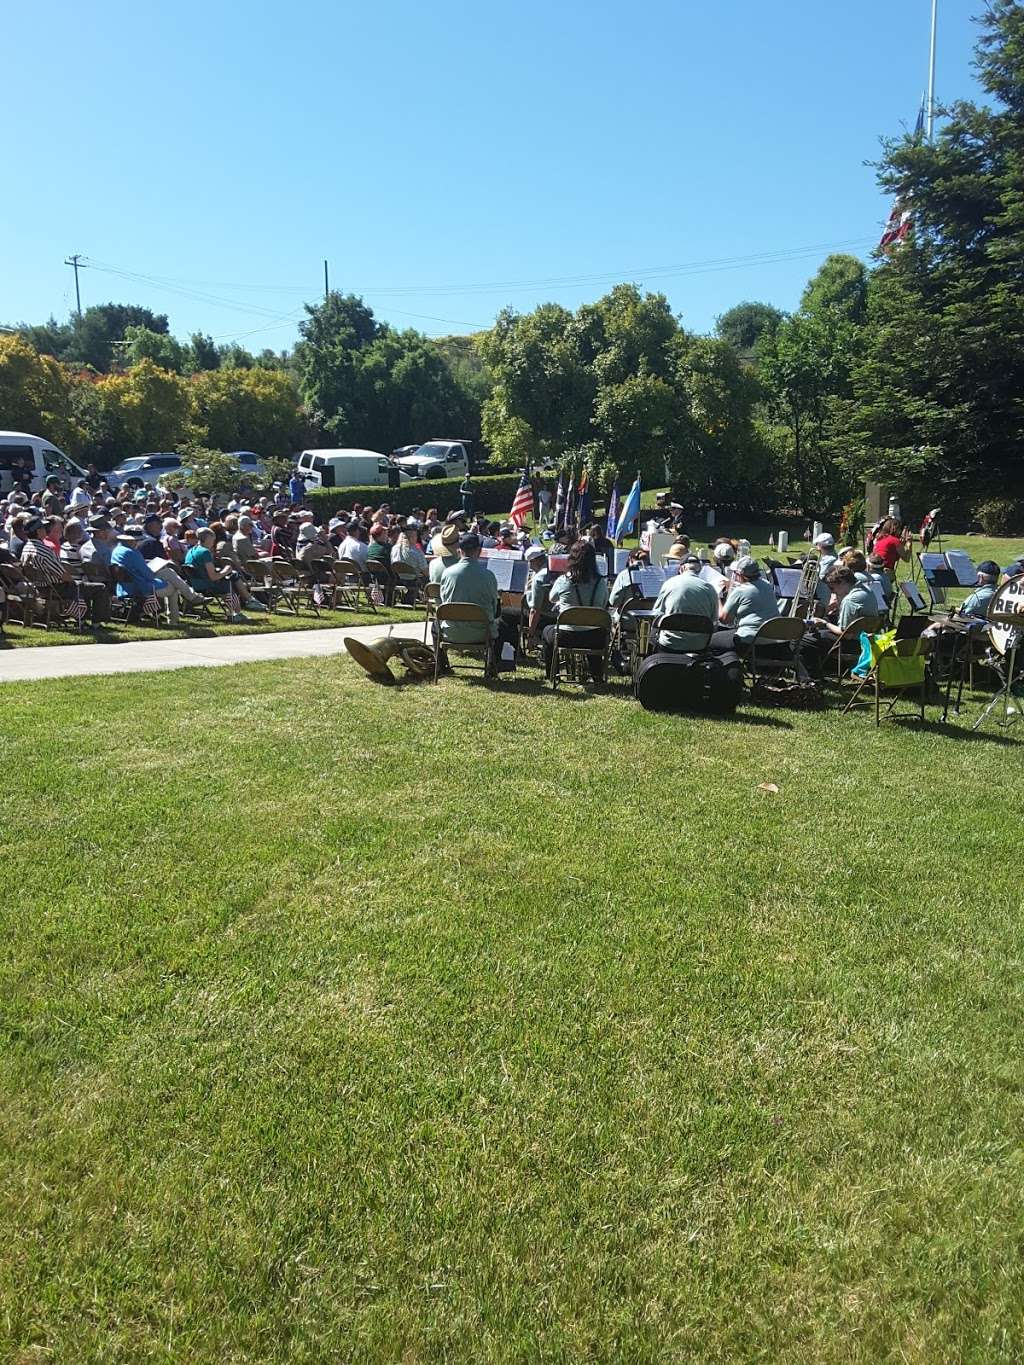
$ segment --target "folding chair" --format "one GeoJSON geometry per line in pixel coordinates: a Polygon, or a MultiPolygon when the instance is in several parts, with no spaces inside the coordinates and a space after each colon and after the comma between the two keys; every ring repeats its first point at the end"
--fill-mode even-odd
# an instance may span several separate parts
{"type": "Polygon", "coordinates": [[[440,601],[440,584],[436,582],[429,582],[424,586],[423,595],[425,608],[423,641],[425,645],[428,639],[428,632],[431,620],[436,616],[436,611],[440,601]]]}
{"type": "Polygon", "coordinates": [[[28,589],[24,599],[25,625],[32,626],[37,611],[42,617],[44,630],[49,631],[52,625],[60,624],[66,617],[73,621],[75,630],[81,633],[86,604],[76,589],[73,599],[69,602],[62,597],[55,584],[48,583],[33,563],[23,563],[22,570],[28,589]]]}
{"type": "Polygon", "coordinates": [[[434,648],[434,683],[439,679],[442,652],[464,654],[483,657],[483,679],[490,680],[494,675],[494,642],[490,637],[490,621],[483,607],[468,603],[440,603],[435,614],[436,629],[434,648]],[[443,639],[442,625],[447,622],[471,623],[482,628],[484,638],[481,642],[453,643],[443,639]]]}
{"type": "Polygon", "coordinates": [[[388,566],[379,561],[370,560],[367,564],[366,571],[368,578],[368,591],[371,595],[376,587],[380,604],[391,606],[393,600],[394,584],[394,579],[388,566]]]}
{"type": "Polygon", "coordinates": [[[587,682],[581,667],[586,662],[600,661],[601,676],[606,679],[610,654],[612,621],[610,612],[604,609],[589,607],[570,607],[561,612],[556,620],[550,679],[553,690],[557,690],[560,681],[563,656],[567,665],[566,680],[582,683],[587,682]],[[579,630],[597,630],[604,630],[604,643],[600,647],[572,644],[572,633],[579,630]]]}
{"type": "Polygon", "coordinates": [[[861,654],[860,637],[862,633],[872,636],[879,632],[881,624],[879,617],[865,615],[852,621],[834,641],[826,656],[823,667],[823,674],[827,671],[832,660],[835,659],[837,683],[841,683],[857,662],[861,654]]]}
{"type": "Polygon", "coordinates": [[[393,581],[392,592],[392,605],[400,605],[414,607],[419,605],[416,599],[418,589],[422,581],[422,575],[418,574],[411,566],[400,561],[391,563],[391,572],[393,581]],[[395,602],[400,591],[405,595],[406,600],[399,604],[395,602]]]}
{"type": "Polygon", "coordinates": [[[305,594],[311,598],[311,585],[300,583],[300,569],[294,562],[279,558],[275,558],[270,561],[271,584],[274,594],[275,606],[282,606],[292,614],[297,616],[301,599],[305,594]]]}
{"type": "Polygon", "coordinates": [[[790,673],[794,680],[799,680],[798,663],[799,652],[805,633],[805,622],[797,617],[780,617],[764,621],[753,638],[747,665],[750,675],[752,688],[768,677],[781,678],[790,673]]]}
{"type": "Polygon", "coordinates": [[[673,631],[703,637],[702,642],[686,653],[703,654],[708,652],[712,635],[716,627],[714,622],[706,616],[684,613],[673,613],[662,616],[654,622],[648,641],[648,653],[653,653],[658,649],[657,640],[661,631],[673,631]]]}
{"type": "Polygon", "coordinates": [[[345,609],[359,610],[361,597],[365,602],[366,607],[372,612],[376,613],[376,606],[372,599],[361,568],[356,562],[350,559],[339,559],[331,563],[333,586],[331,605],[333,609],[345,609]]]}
{"type": "Polygon", "coordinates": [[[273,610],[280,593],[273,580],[272,560],[261,556],[249,559],[245,564],[245,571],[250,581],[250,593],[265,602],[268,612],[273,610]]]}
{"type": "Polygon", "coordinates": [[[932,638],[923,636],[915,639],[896,639],[880,650],[872,638],[872,666],[843,709],[843,715],[858,705],[870,705],[870,701],[858,702],[863,690],[873,686],[875,719],[876,729],[881,725],[881,691],[885,688],[895,693],[884,713],[885,719],[913,716],[924,722],[926,696],[928,684],[928,659],[932,651],[932,638]],[[904,692],[914,688],[918,688],[918,707],[912,712],[897,712],[895,708],[904,692]]]}

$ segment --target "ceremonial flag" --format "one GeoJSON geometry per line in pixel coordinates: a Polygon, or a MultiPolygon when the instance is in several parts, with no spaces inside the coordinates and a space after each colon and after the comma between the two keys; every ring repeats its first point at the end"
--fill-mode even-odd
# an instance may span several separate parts
{"type": "Polygon", "coordinates": [[[521,528],[527,520],[532,516],[534,508],[533,492],[528,467],[523,473],[511,507],[510,519],[517,528],[521,528]]]}
{"type": "Polygon", "coordinates": [[[581,529],[592,521],[592,501],[589,489],[589,479],[588,472],[585,467],[578,488],[577,521],[581,529]]]}
{"type": "Polygon", "coordinates": [[[905,239],[910,230],[912,218],[910,208],[897,201],[894,205],[879,243],[879,249],[886,248],[900,243],[905,239]]]}
{"type": "Polygon", "coordinates": [[[620,496],[617,481],[613,485],[608,504],[606,534],[610,540],[614,541],[617,527],[620,496]]]}
{"type": "Polygon", "coordinates": [[[562,530],[565,524],[565,495],[564,476],[560,472],[557,486],[556,495],[554,524],[556,532],[562,530]]]}
{"type": "Polygon", "coordinates": [[[618,519],[615,539],[620,542],[630,531],[639,514],[641,498],[641,480],[638,474],[626,498],[618,519]]]}
{"type": "Polygon", "coordinates": [[[566,500],[564,526],[570,527],[576,524],[575,509],[575,481],[573,468],[571,465],[566,480],[566,500]]]}

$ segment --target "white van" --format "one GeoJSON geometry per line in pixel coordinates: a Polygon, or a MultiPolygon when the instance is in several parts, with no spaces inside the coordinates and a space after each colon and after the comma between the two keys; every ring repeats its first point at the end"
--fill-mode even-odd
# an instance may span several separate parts
{"type": "Polygon", "coordinates": [[[398,486],[400,481],[407,481],[408,475],[404,474],[382,453],[359,449],[318,449],[302,451],[296,462],[298,473],[305,476],[307,488],[323,487],[378,486],[398,486]]]}
{"type": "Polygon", "coordinates": [[[70,490],[78,480],[86,477],[86,472],[50,442],[38,436],[20,432],[0,431],[0,496],[9,493],[15,485],[15,471],[28,469],[31,476],[31,492],[42,491],[50,474],[61,477],[66,491],[70,490]]]}

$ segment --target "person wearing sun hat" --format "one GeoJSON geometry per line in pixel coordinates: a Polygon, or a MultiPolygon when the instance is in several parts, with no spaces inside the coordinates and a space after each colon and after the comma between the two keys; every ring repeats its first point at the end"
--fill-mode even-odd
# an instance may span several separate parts
{"type": "Polygon", "coordinates": [[[431,558],[428,575],[430,583],[439,583],[445,570],[458,562],[458,548],[460,532],[455,524],[447,524],[431,540],[431,558]]]}

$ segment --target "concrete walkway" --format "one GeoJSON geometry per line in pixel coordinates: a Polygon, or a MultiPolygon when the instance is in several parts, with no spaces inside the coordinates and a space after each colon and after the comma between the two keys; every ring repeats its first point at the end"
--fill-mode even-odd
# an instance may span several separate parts
{"type": "Polygon", "coordinates": [[[344,653],[343,636],[350,635],[363,642],[388,634],[423,641],[423,620],[416,622],[374,625],[239,636],[143,641],[114,644],[45,646],[0,650],[0,683],[81,676],[161,671],[189,667],[208,667],[289,658],[323,656],[344,653]]]}

